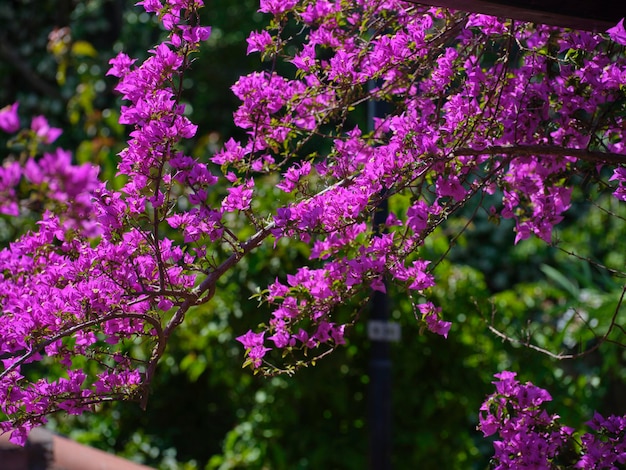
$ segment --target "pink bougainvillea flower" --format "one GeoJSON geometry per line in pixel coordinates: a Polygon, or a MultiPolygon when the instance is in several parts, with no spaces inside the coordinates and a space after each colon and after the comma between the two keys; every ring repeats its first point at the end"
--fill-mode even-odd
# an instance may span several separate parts
{"type": "Polygon", "coordinates": [[[254,52],[263,52],[267,46],[272,43],[273,39],[269,33],[265,30],[259,32],[252,32],[247,39],[248,46],[246,54],[250,54],[254,52]]]}
{"type": "Polygon", "coordinates": [[[624,26],[624,18],[622,18],[617,25],[607,30],[610,38],[617,43],[622,45],[626,45],[626,30],[624,26]]]}
{"type": "Polygon", "coordinates": [[[32,119],[31,128],[44,143],[49,144],[53,143],[62,133],[62,129],[56,128],[50,126],[47,120],[44,116],[37,116],[32,119]]]}
{"type": "Polygon", "coordinates": [[[8,133],[13,133],[18,131],[20,127],[19,118],[17,113],[19,105],[17,102],[0,109],[0,129],[8,133]]]}

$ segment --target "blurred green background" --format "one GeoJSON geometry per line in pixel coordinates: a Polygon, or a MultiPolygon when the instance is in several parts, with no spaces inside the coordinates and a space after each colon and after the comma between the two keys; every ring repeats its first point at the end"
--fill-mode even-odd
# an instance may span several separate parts
{"type": "MultiPolygon", "coordinates": [[[[566,423],[581,430],[595,408],[604,413],[626,413],[624,381],[626,356],[620,345],[606,343],[595,352],[575,361],[557,360],[521,345],[505,342],[487,329],[490,325],[509,336],[556,353],[587,350],[606,329],[621,296],[623,280],[604,266],[622,271],[626,254],[623,205],[590,185],[579,184],[574,197],[575,204],[556,234],[561,243],[552,247],[534,238],[515,245],[511,221],[492,221],[485,210],[469,207],[442,227],[427,241],[423,256],[437,263],[433,299],[453,324],[448,340],[419,332],[406,294],[390,289],[392,316],[402,327],[402,342],[392,344],[393,374],[393,456],[395,468],[452,469],[487,468],[492,445],[476,431],[479,405],[492,388],[493,374],[505,369],[517,371],[521,379],[548,389],[554,398],[549,411],[558,413],[566,423]]],[[[369,444],[367,414],[369,345],[363,321],[350,332],[347,346],[293,377],[260,378],[241,368],[244,352],[234,339],[267,318],[267,312],[249,297],[275,279],[293,271],[308,257],[306,245],[282,244],[259,247],[222,280],[213,302],[190,313],[171,341],[159,369],[146,413],[135,404],[114,404],[82,417],[54,417],[50,427],[79,441],[161,469],[366,469],[369,444]]],[[[22,119],[42,113],[65,132],[59,144],[73,151],[78,162],[96,161],[106,178],[115,186],[115,156],[124,145],[125,129],[117,124],[119,102],[112,90],[115,80],[105,76],[108,60],[120,50],[141,59],[161,33],[152,20],[129,0],[8,0],[0,4],[0,107],[18,100],[22,119]]],[[[203,49],[186,81],[193,119],[200,126],[195,153],[208,155],[230,137],[239,135],[230,118],[238,103],[228,88],[241,75],[261,67],[258,56],[245,56],[247,33],[265,25],[255,0],[211,0],[203,12],[205,23],[213,26],[213,36],[203,49]]],[[[2,244],[33,223],[2,216],[2,244]]],[[[402,211],[404,201],[391,199],[392,209],[402,211]]],[[[488,208],[492,201],[475,201],[488,208]]]]}

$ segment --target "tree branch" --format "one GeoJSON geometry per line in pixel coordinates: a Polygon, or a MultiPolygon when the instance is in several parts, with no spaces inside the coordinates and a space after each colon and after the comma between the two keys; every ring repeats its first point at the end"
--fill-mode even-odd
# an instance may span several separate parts
{"type": "Polygon", "coordinates": [[[474,155],[497,155],[524,156],[537,156],[572,157],[594,163],[602,163],[614,165],[621,165],[626,164],[626,155],[617,153],[593,151],[585,149],[572,148],[550,145],[516,145],[514,146],[490,146],[483,149],[461,148],[455,149],[453,153],[458,156],[461,155],[469,156],[474,155]]]}
{"type": "Polygon", "coordinates": [[[497,329],[486,320],[487,328],[495,335],[503,340],[512,344],[523,346],[546,355],[556,360],[577,359],[588,355],[600,348],[604,342],[608,342],[624,346],[623,344],[615,341],[609,340],[609,336],[612,332],[614,328],[623,329],[617,323],[617,317],[620,311],[626,296],[626,284],[622,289],[622,291],[616,307],[612,315],[609,327],[603,335],[599,336],[591,330],[594,335],[596,340],[595,344],[582,352],[569,354],[559,353],[557,354],[545,349],[530,343],[530,339],[524,341],[511,337],[497,329]]]}
{"type": "Polygon", "coordinates": [[[151,324],[157,332],[158,342],[164,342],[163,337],[163,333],[160,322],[146,314],[126,312],[127,313],[113,313],[88,321],[77,324],[59,332],[52,336],[38,343],[28,350],[22,350],[0,355],[0,360],[12,358],[22,354],[17,360],[0,372],[0,380],[21,365],[27,360],[43,350],[47,346],[58,340],[90,327],[101,324],[107,321],[117,319],[132,318],[142,320],[151,324]]]}
{"type": "Polygon", "coordinates": [[[56,99],[64,99],[57,87],[41,78],[16,52],[16,48],[12,45],[8,43],[4,37],[0,37],[0,57],[11,64],[25,80],[27,82],[38,92],[56,99]]]}
{"type": "Polygon", "coordinates": [[[191,296],[184,301],[178,308],[174,315],[169,321],[163,331],[163,341],[159,341],[154,349],[147,368],[145,376],[143,394],[140,401],[140,405],[142,409],[146,409],[148,398],[148,388],[155,373],[159,361],[165,350],[169,337],[175,328],[181,324],[187,311],[194,306],[209,300],[215,295],[215,287],[217,282],[221,276],[237,264],[244,256],[257,247],[271,234],[271,230],[276,226],[273,221],[261,230],[253,235],[249,240],[241,244],[240,250],[234,253],[219,265],[215,270],[211,271],[203,281],[197,286],[194,289],[191,296]]]}

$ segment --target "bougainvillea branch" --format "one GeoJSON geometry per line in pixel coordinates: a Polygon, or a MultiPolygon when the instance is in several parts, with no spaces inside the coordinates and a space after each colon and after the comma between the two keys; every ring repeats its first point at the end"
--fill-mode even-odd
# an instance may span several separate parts
{"type": "MultiPolygon", "coordinates": [[[[69,158],[59,160],[58,156],[68,154],[58,149],[56,166],[52,166],[47,153],[37,160],[38,146],[28,144],[33,138],[50,145],[58,134],[41,120],[33,122],[31,133],[21,133],[17,140],[31,155],[21,170],[20,161],[4,170],[16,173],[8,182],[17,185],[21,172],[34,184],[46,182],[47,197],[60,203],[50,207],[39,223],[39,230],[24,236],[2,252],[3,279],[0,294],[3,306],[1,349],[4,367],[0,375],[0,398],[2,410],[11,420],[2,424],[4,430],[13,429],[12,441],[22,443],[30,427],[44,422],[46,415],[61,410],[79,414],[100,401],[114,399],[138,399],[146,394],[154,362],[158,360],[173,327],[161,326],[162,318],[157,312],[178,307],[183,313],[199,294],[192,292],[195,276],[192,269],[182,269],[192,262],[192,257],[160,233],[160,227],[173,217],[172,202],[177,197],[174,179],[184,181],[189,188],[199,191],[214,180],[206,167],[184,156],[177,147],[179,141],[193,136],[196,128],[184,115],[184,106],[180,104],[181,76],[189,65],[189,57],[209,35],[208,27],[186,25],[188,20],[195,22],[200,2],[173,2],[165,6],[157,2],[142,2],[148,11],[158,11],[169,35],[166,41],[155,47],[144,63],[134,68],[134,61],[122,53],[112,60],[110,74],[121,78],[117,89],[131,105],[122,107],[120,122],[134,127],[127,148],[122,152],[119,169],[128,179],[120,192],[112,192],[94,179],[96,172],[80,171],[71,165],[69,158]],[[70,378],[30,380],[24,369],[31,361],[58,361],[67,368],[70,378]],[[152,357],[131,357],[127,347],[135,337],[155,343],[152,357]],[[87,372],[86,363],[98,364],[87,372]],[[80,203],[85,205],[84,210],[76,211],[80,203]]],[[[20,127],[15,105],[2,112],[2,130],[15,133],[20,127]]],[[[20,209],[9,184],[5,206],[15,213],[20,209]]]]}
{"type": "Polygon", "coordinates": [[[109,74],[120,79],[116,89],[124,100],[119,121],[130,129],[128,145],[119,155],[118,171],[125,181],[119,190],[97,180],[97,168],[72,165],[69,151],[49,149],[59,133],[40,118],[21,131],[17,103],[0,111],[0,129],[14,135],[11,158],[0,170],[0,209],[15,216],[29,207],[16,189],[25,182],[47,204],[37,227],[0,252],[0,359],[0,405],[13,441],[22,444],[29,430],[56,412],[82,413],[103,400],[138,400],[145,407],[157,365],[172,334],[197,305],[211,301],[219,279],[262,243],[306,243],[310,250],[310,262],[268,286],[258,297],[273,309],[268,322],[238,337],[246,351],[246,365],[265,373],[289,372],[341,345],[372,290],[384,291],[393,282],[412,298],[415,320],[426,330],[447,337],[451,324],[429,294],[436,281],[431,262],[422,251],[426,237],[471,201],[490,193],[499,200],[492,213],[515,220],[516,242],[534,236],[552,243],[552,232],[570,206],[577,175],[592,173],[621,200],[626,200],[624,117],[626,113],[626,61],[623,22],[602,35],[445,10],[401,1],[261,0],[260,12],[270,15],[268,28],[250,34],[248,52],[258,54],[272,67],[241,77],[231,88],[242,104],[234,113],[234,123],[246,132],[242,140],[229,139],[215,155],[187,156],[184,143],[198,132],[185,107],[184,73],[194,65],[193,55],[211,32],[199,24],[200,0],[143,0],[137,4],[158,18],[167,35],[142,64],[122,53],[112,59],[109,74]],[[57,362],[67,369],[66,377],[37,378],[29,368],[32,362],[57,362]],[[373,100],[385,103],[387,111],[370,126],[359,125],[364,105],[373,100]],[[394,204],[384,226],[374,227],[371,219],[384,198],[394,204]],[[269,363],[274,354],[282,364],[269,363]]]}

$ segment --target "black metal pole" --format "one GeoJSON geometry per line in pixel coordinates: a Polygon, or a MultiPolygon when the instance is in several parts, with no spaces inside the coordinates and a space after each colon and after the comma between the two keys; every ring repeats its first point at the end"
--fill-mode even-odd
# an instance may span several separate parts
{"type": "MultiPolygon", "coordinates": [[[[369,451],[370,455],[369,466],[370,470],[391,470],[392,442],[392,384],[390,350],[390,343],[387,339],[377,340],[371,339],[371,356],[369,368],[370,381],[369,386],[369,451]]],[[[374,291],[372,298],[372,306],[371,321],[387,322],[389,314],[388,299],[385,293],[374,291]]]]}
{"type": "MultiPolygon", "coordinates": [[[[389,304],[387,294],[375,290],[372,294],[370,321],[368,325],[368,331],[371,342],[371,357],[369,367],[369,414],[368,418],[369,430],[369,470],[390,470],[392,453],[392,384],[390,350],[390,343],[385,326],[389,323],[389,304]]],[[[388,215],[388,203],[385,198],[380,204],[375,213],[373,223],[374,234],[382,231],[388,215]]],[[[371,99],[368,103],[368,109],[370,129],[373,129],[373,118],[384,116],[384,104],[371,99]]]]}

